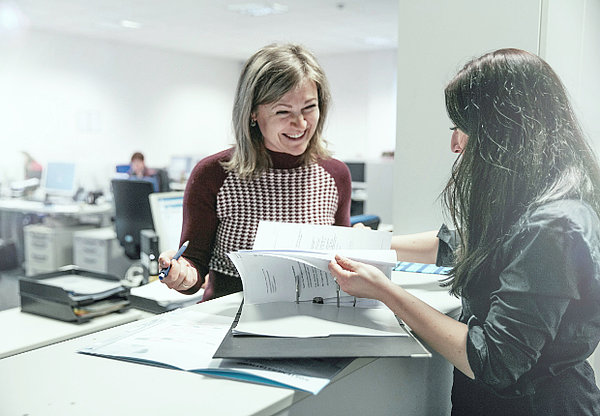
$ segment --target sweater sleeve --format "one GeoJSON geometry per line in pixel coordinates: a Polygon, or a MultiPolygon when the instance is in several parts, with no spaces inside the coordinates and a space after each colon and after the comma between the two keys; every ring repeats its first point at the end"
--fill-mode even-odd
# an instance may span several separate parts
{"type": "Polygon", "coordinates": [[[331,158],[323,161],[319,164],[334,178],[338,193],[338,205],[335,217],[334,225],[343,226],[350,226],[351,189],[351,179],[350,172],[346,164],[336,159],[331,158]]]}
{"type": "Polygon", "coordinates": [[[182,293],[191,294],[197,292],[203,283],[205,277],[209,270],[208,266],[214,244],[218,222],[217,213],[217,195],[227,175],[220,163],[228,154],[228,150],[206,158],[197,163],[191,174],[184,193],[182,230],[180,244],[189,239],[189,245],[183,257],[193,264],[197,271],[199,279],[196,285],[182,293]]]}

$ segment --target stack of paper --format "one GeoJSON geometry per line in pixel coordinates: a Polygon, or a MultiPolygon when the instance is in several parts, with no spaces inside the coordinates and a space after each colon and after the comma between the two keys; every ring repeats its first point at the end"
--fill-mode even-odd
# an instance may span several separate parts
{"type": "Polygon", "coordinates": [[[200,289],[199,291],[192,295],[183,294],[173,289],[171,289],[159,280],[154,281],[142,286],[131,288],[130,293],[130,301],[132,307],[148,311],[154,313],[160,313],[195,304],[202,300],[204,289],[200,289]]]}
{"type": "Polygon", "coordinates": [[[254,249],[228,253],[241,277],[244,290],[244,304],[239,321],[232,334],[290,337],[324,337],[334,335],[375,336],[402,336],[406,335],[392,312],[377,301],[357,300],[342,291],[327,268],[337,253],[355,260],[368,263],[376,267],[389,277],[397,262],[395,251],[389,249],[391,242],[391,233],[344,227],[265,222],[259,224],[254,249]],[[379,308],[374,311],[367,308],[379,308]]]}

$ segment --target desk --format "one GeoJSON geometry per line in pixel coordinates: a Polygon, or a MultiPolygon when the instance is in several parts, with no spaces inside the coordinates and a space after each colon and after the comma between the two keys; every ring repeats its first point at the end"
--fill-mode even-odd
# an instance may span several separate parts
{"type": "MultiPolygon", "coordinates": [[[[179,414],[238,415],[278,415],[353,414],[386,415],[400,413],[404,415],[449,414],[449,403],[452,367],[436,353],[432,358],[357,359],[345,369],[319,394],[315,396],[303,392],[211,377],[180,371],[79,354],[75,351],[98,341],[106,340],[127,330],[126,324],[121,326],[55,344],[0,360],[0,376],[3,387],[0,391],[0,414],[61,415],[154,415],[179,414]]],[[[192,306],[206,312],[234,318],[242,298],[241,292],[192,306]]],[[[399,281],[410,277],[403,273],[394,275],[399,281]]]]}
{"type": "Polygon", "coordinates": [[[142,311],[130,309],[122,313],[114,313],[94,318],[87,322],[79,324],[66,322],[23,312],[22,313],[20,307],[0,311],[0,323],[2,330],[2,336],[0,342],[0,359],[23,352],[113,327],[153,315],[142,311]]]}
{"type": "Polygon", "coordinates": [[[18,262],[22,263],[24,259],[24,242],[23,227],[29,222],[27,216],[33,214],[46,216],[49,222],[65,223],[71,225],[79,223],[91,223],[97,225],[108,225],[110,217],[113,211],[113,206],[109,203],[94,204],[76,203],[45,204],[39,201],[34,201],[17,198],[0,198],[0,238],[14,241],[16,246],[17,252],[18,262]]]}
{"type": "Polygon", "coordinates": [[[2,198],[0,201],[0,211],[27,213],[34,213],[45,214],[55,216],[74,216],[97,215],[103,215],[111,212],[113,206],[109,203],[96,204],[78,203],[73,203],[45,204],[40,201],[35,201],[16,198],[2,198]]]}

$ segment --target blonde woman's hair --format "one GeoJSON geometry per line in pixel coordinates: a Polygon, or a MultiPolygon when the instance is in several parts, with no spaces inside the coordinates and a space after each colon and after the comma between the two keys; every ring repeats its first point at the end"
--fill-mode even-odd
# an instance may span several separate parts
{"type": "Polygon", "coordinates": [[[301,159],[304,164],[312,163],[318,159],[330,157],[322,133],[330,102],[330,90],[325,74],[312,53],[302,46],[294,44],[277,45],[273,44],[263,48],[250,57],[245,64],[240,76],[237,87],[232,115],[233,128],[236,140],[231,160],[222,164],[226,170],[236,172],[241,178],[252,179],[272,166],[272,162],[264,144],[264,140],[258,125],[251,126],[251,117],[260,105],[275,102],[292,89],[307,80],[313,81],[317,88],[320,116],[314,133],[301,159]]]}

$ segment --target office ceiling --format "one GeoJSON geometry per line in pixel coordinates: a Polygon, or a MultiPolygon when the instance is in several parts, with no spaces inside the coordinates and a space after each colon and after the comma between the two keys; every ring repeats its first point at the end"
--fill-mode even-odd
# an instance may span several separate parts
{"type": "Polygon", "coordinates": [[[246,58],[263,45],[274,42],[295,42],[304,44],[318,55],[390,49],[397,48],[398,0],[280,0],[276,2],[226,0],[0,0],[0,25],[4,21],[5,31],[8,24],[22,28],[58,32],[129,43],[242,60],[246,58]],[[249,7],[248,13],[261,14],[270,8],[275,14],[256,16],[240,13],[249,7]]]}

